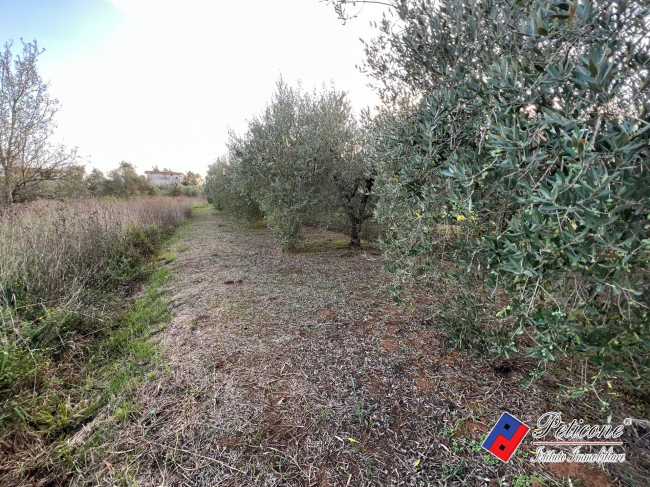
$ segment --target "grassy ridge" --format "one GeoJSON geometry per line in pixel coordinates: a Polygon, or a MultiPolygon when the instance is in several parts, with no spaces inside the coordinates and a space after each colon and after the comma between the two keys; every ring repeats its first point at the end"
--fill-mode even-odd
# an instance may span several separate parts
{"type": "Polygon", "coordinates": [[[170,262],[175,258],[169,252],[160,256],[163,243],[191,213],[193,201],[188,199],[149,198],[129,201],[88,201],[63,204],[32,205],[0,218],[0,334],[0,463],[16,462],[17,468],[0,472],[0,483],[17,484],[29,477],[60,479],[78,463],[77,446],[62,441],[96,416],[99,409],[110,403],[109,411],[118,419],[130,416],[129,393],[160,354],[150,335],[159,331],[155,326],[168,322],[167,302],[162,291],[168,270],[156,267],[156,261],[170,262]],[[144,277],[151,282],[144,293],[128,308],[122,301],[144,277]]]}

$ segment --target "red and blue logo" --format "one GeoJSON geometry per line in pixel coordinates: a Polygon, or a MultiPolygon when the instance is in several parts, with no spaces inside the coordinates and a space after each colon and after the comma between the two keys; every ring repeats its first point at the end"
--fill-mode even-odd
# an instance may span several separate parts
{"type": "Polygon", "coordinates": [[[519,446],[530,429],[530,428],[518,420],[508,413],[503,413],[499,420],[487,437],[481,446],[504,462],[508,462],[519,446]]]}

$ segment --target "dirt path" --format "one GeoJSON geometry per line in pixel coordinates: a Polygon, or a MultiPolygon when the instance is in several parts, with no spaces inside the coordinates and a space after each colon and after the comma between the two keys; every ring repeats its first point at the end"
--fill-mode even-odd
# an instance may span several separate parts
{"type": "Polygon", "coordinates": [[[414,308],[396,307],[387,299],[378,254],[348,250],[341,235],[309,228],[307,252],[283,254],[277,248],[268,229],[252,229],[202,209],[190,223],[176,260],[172,265],[172,320],[164,334],[166,367],[138,393],[138,416],[106,447],[107,457],[99,464],[90,463],[89,470],[77,480],[143,486],[181,485],[278,486],[442,485],[447,484],[484,485],[496,478],[515,480],[530,466],[527,446],[507,465],[491,460],[478,443],[501,409],[519,413],[525,421],[533,420],[546,405],[530,391],[521,391],[516,385],[522,376],[516,372],[501,374],[478,362],[469,368],[456,353],[447,352],[433,322],[423,319],[435,304],[436,296],[420,299],[414,308]]]}

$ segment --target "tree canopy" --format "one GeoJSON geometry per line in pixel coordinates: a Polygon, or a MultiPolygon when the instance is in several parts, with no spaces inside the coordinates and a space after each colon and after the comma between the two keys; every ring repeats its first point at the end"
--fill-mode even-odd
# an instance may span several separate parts
{"type": "MultiPolygon", "coordinates": [[[[578,353],[588,356],[598,371],[585,382],[585,388],[609,380],[648,384],[650,332],[649,307],[650,210],[648,206],[650,182],[650,14],[646,1],[467,0],[388,1],[392,8],[380,23],[378,36],[366,44],[367,59],[364,68],[375,81],[386,106],[382,135],[375,145],[379,163],[376,189],[379,199],[376,216],[387,230],[384,247],[388,267],[401,279],[424,278],[442,259],[462,263],[472,275],[480,275],[495,287],[508,291],[511,304],[501,311],[502,327],[489,346],[496,355],[522,352],[539,360],[541,371],[553,360],[578,353]],[[434,235],[442,224],[460,228],[444,246],[434,235]]],[[[348,2],[336,1],[337,11],[345,17],[348,2]]]]}
{"type": "Polygon", "coordinates": [[[211,167],[206,183],[208,195],[218,208],[228,208],[248,218],[265,217],[282,247],[289,250],[300,246],[302,226],[306,220],[331,211],[342,211],[350,221],[351,245],[360,245],[363,222],[371,216],[372,199],[370,193],[374,178],[372,169],[362,155],[364,150],[362,133],[344,93],[332,88],[311,94],[289,86],[281,80],[272,100],[261,114],[249,122],[247,131],[241,135],[231,133],[226,157],[219,160],[211,167]]]}

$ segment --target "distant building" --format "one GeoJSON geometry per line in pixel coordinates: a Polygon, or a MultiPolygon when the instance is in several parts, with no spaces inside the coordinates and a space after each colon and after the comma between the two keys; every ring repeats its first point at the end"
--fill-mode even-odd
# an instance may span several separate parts
{"type": "Polygon", "coordinates": [[[170,185],[177,185],[181,183],[181,178],[183,174],[179,172],[167,171],[145,171],[145,174],[148,180],[158,187],[170,185]]]}

